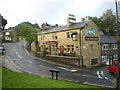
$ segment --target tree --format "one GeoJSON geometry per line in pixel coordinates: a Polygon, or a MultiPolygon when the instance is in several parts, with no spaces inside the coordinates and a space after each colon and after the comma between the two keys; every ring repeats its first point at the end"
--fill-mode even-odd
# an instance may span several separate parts
{"type": "Polygon", "coordinates": [[[14,28],[18,31],[17,32],[19,37],[23,38],[29,42],[36,41],[37,41],[37,37],[36,37],[38,32],[42,31],[41,30],[37,24],[32,24],[28,22],[24,22],[20,24],[17,24],[19,25],[14,28]]]}
{"type": "Polygon", "coordinates": [[[34,41],[38,41],[37,40],[36,36],[39,31],[40,33],[40,29],[32,28],[34,27],[24,26],[19,27],[21,28],[21,29],[19,33],[19,34],[23,39],[24,37],[27,41],[31,42],[34,41]]]}
{"type": "MultiPolygon", "coordinates": [[[[93,20],[100,29],[105,35],[114,35],[116,22],[116,17],[111,9],[107,9],[109,10],[106,10],[100,18],[87,16],[89,19],[93,20]]],[[[82,22],[83,21],[86,19],[82,18],[82,22]]]]}
{"type": "Polygon", "coordinates": [[[116,17],[111,9],[107,9],[109,10],[106,10],[106,12],[104,12],[102,16],[100,18],[102,25],[101,23],[102,27],[101,29],[105,34],[109,34],[113,35],[114,33],[114,29],[116,21],[116,17]]]}

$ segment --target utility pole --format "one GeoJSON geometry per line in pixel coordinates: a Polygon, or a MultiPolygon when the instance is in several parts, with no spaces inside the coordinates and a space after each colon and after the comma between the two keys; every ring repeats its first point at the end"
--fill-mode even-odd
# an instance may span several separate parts
{"type": "MultiPolygon", "coordinates": [[[[117,52],[118,58],[117,59],[119,64],[120,62],[120,32],[119,27],[118,14],[118,7],[117,0],[115,1],[116,9],[116,19],[117,31],[116,35],[117,41],[117,52]]],[[[117,83],[116,89],[119,90],[120,90],[120,74],[118,73],[117,74],[117,81],[116,79],[117,83]]],[[[120,65],[118,65],[118,72],[120,70],[120,65]]]]}

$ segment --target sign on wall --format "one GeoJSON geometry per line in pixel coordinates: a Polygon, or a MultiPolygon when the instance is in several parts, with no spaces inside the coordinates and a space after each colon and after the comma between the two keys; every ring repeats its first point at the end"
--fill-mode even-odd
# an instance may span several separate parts
{"type": "Polygon", "coordinates": [[[86,31],[85,35],[95,35],[95,31],[97,30],[86,29],[86,31]]]}
{"type": "Polygon", "coordinates": [[[99,37],[85,37],[85,40],[88,41],[98,41],[99,39],[99,37]]]}
{"type": "Polygon", "coordinates": [[[58,44],[58,41],[45,41],[47,42],[43,42],[42,44],[58,44]]]}

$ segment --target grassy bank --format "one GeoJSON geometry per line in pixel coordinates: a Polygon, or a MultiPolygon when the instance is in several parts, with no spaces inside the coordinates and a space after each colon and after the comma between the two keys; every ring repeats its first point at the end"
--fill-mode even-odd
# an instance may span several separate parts
{"type": "Polygon", "coordinates": [[[97,88],[93,86],[82,85],[68,82],[66,82],[55,80],[44,78],[39,77],[25,74],[21,73],[14,72],[6,69],[4,67],[2,70],[3,75],[2,73],[3,77],[1,78],[3,78],[2,85],[3,88],[97,88]]]}

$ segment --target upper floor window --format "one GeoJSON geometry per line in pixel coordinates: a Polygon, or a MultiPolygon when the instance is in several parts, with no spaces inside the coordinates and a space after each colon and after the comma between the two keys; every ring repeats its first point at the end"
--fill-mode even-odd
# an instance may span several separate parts
{"type": "Polygon", "coordinates": [[[52,34],[52,39],[58,39],[57,34],[52,34]]]}
{"type": "Polygon", "coordinates": [[[103,50],[108,50],[108,44],[103,44],[103,50]]]}
{"type": "Polygon", "coordinates": [[[117,44],[113,44],[113,49],[117,49],[117,44]]]}
{"type": "Polygon", "coordinates": [[[67,32],[67,38],[72,38],[73,41],[77,41],[77,32],[67,32]]]}
{"type": "Polygon", "coordinates": [[[67,38],[71,38],[71,33],[69,32],[67,32],[67,38]]]}
{"type": "Polygon", "coordinates": [[[45,40],[45,35],[41,35],[41,40],[45,40]]]}

